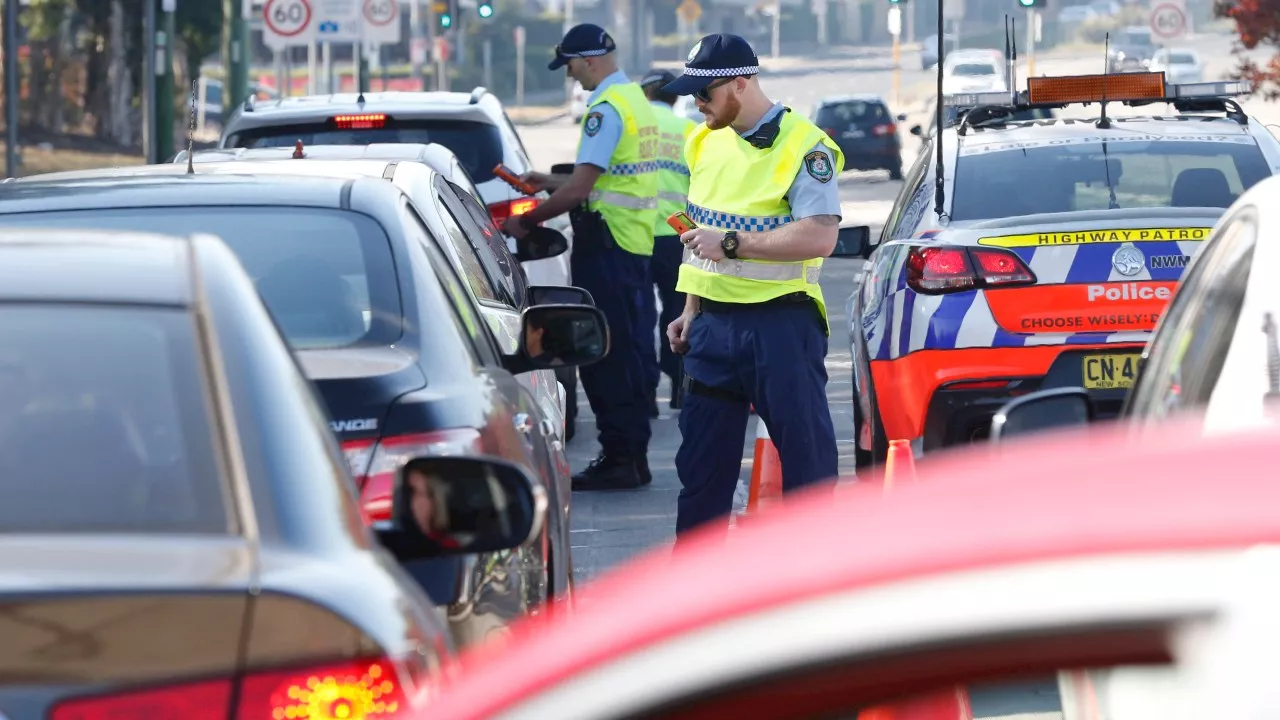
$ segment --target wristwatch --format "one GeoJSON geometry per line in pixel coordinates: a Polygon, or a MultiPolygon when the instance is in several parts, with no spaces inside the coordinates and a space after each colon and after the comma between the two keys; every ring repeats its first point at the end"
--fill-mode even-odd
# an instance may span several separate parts
{"type": "Polygon", "coordinates": [[[739,246],[738,235],[737,231],[731,230],[726,232],[721,242],[721,246],[726,257],[730,259],[737,259],[737,251],[739,246]]]}

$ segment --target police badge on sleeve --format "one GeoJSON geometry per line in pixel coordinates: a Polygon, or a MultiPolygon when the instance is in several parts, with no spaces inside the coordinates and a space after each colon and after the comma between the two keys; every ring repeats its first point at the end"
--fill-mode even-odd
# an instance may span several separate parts
{"type": "Polygon", "coordinates": [[[814,150],[804,157],[804,161],[805,167],[808,173],[816,180],[822,183],[828,183],[833,175],[833,168],[830,159],[827,154],[819,150],[814,150]]]}
{"type": "Polygon", "coordinates": [[[584,132],[589,137],[593,137],[598,133],[601,128],[603,120],[603,115],[599,112],[591,112],[586,117],[584,123],[584,132]]]}

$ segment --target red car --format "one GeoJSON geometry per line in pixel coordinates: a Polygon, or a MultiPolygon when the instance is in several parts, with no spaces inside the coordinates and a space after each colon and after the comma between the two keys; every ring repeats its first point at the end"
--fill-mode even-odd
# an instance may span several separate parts
{"type": "Polygon", "coordinates": [[[1277,608],[1280,561],[1245,549],[1280,542],[1280,487],[1272,460],[1280,431],[1205,439],[1197,427],[1172,427],[1139,440],[1096,426],[1075,433],[974,448],[920,462],[917,482],[885,491],[874,481],[836,494],[813,494],[732,533],[726,546],[708,538],[675,557],[663,550],[608,576],[580,595],[575,616],[533,620],[517,628],[506,643],[480,648],[462,660],[461,672],[433,698],[424,716],[433,720],[663,718],[801,719],[1046,718],[1123,720],[1137,707],[1160,717],[1211,717],[1217,713],[1179,714],[1226,677],[1232,702],[1245,702],[1275,683],[1244,682],[1256,673],[1222,673],[1246,646],[1266,653],[1280,638],[1277,608]],[[1240,597],[1254,611],[1237,616],[1240,597]]]}

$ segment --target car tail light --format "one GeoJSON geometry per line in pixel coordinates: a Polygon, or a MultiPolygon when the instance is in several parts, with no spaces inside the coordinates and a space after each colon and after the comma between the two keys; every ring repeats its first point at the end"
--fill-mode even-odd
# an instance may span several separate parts
{"type": "Polygon", "coordinates": [[[940,294],[963,291],[983,287],[1001,287],[1036,283],[1035,276],[1019,257],[1008,251],[984,248],[938,247],[918,247],[911,250],[906,262],[908,287],[921,294],[940,294]]]}
{"type": "Polygon", "coordinates": [[[952,383],[945,387],[949,390],[969,390],[1000,389],[1005,388],[1009,386],[1009,382],[1001,380],[991,380],[989,381],[963,381],[952,383]]]}
{"type": "Polygon", "coordinates": [[[894,134],[896,131],[896,124],[880,124],[873,127],[872,130],[873,135],[880,136],[884,136],[894,134]]]}
{"type": "Polygon", "coordinates": [[[242,720],[301,718],[320,720],[340,719],[349,720],[387,718],[399,715],[406,709],[406,693],[393,664],[385,660],[370,660],[301,670],[259,673],[248,676],[242,681],[236,718],[242,720]]]}
{"type": "Polygon", "coordinates": [[[493,203],[488,206],[489,211],[494,223],[500,227],[509,217],[528,213],[536,207],[540,201],[536,198],[523,197],[512,200],[493,203]]]}
{"type": "Polygon", "coordinates": [[[823,131],[830,137],[834,139],[838,135],[838,130],[834,128],[824,128],[823,131]]]}
{"type": "Polygon", "coordinates": [[[230,716],[240,720],[269,720],[289,718],[324,720],[343,718],[351,720],[388,718],[405,711],[407,694],[392,662],[383,659],[247,674],[240,682],[237,711],[233,716],[227,712],[232,702],[234,679],[226,679],[135,690],[97,696],[70,699],[57,704],[50,715],[51,720],[104,720],[127,717],[184,720],[224,720],[230,716]]]}
{"type": "Polygon", "coordinates": [[[376,442],[367,440],[343,443],[342,448],[360,489],[363,509],[369,522],[389,519],[396,473],[410,459],[421,456],[449,456],[481,453],[482,449],[480,433],[476,429],[464,428],[435,431],[426,433],[384,437],[376,442]]]}
{"type": "Polygon", "coordinates": [[[376,114],[366,114],[338,115],[333,118],[334,122],[338,129],[346,130],[355,129],[377,129],[385,126],[387,118],[385,114],[378,113],[376,114]]]}

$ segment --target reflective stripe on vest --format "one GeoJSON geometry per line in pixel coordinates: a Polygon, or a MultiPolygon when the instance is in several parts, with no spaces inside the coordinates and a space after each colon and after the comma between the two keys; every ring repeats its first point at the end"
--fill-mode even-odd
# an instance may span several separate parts
{"type": "Polygon", "coordinates": [[[657,162],[658,169],[676,173],[685,176],[690,176],[690,169],[682,162],[678,162],[662,159],[657,162]]]}
{"type": "MultiPolygon", "coordinates": [[[[675,192],[660,190],[658,194],[658,198],[663,201],[687,207],[687,195],[675,192]]],[[[665,218],[663,218],[663,222],[665,223],[665,218]]]]}
{"type": "Polygon", "coordinates": [[[706,272],[758,281],[787,282],[802,280],[807,283],[818,283],[822,267],[810,267],[800,263],[761,263],[728,258],[718,261],[714,261],[694,255],[692,250],[686,248],[681,262],[706,272]]]}
{"type": "Polygon", "coordinates": [[[619,248],[632,254],[647,256],[652,255],[657,208],[658,177],[657,156],[659,132],[652,108],[637,83],[632,82],[610,84],[590,105],[583,121],[590,115],[590,108],[606,102],[616,110],[623,124],[621,136],[610,158],[608,170],[597,178],[592,192],[588,198],[588,207],[601,214],[619,248]]]}
{"type": "Polygon", "coordinates": [[[639,198],[613,192],[593,191],[589,195],[589,201],[594,202],[600,201],[614,206],[638,210],[653,209],[657,207],[657,199],[652,197],[646,198],[639,198]]]}

